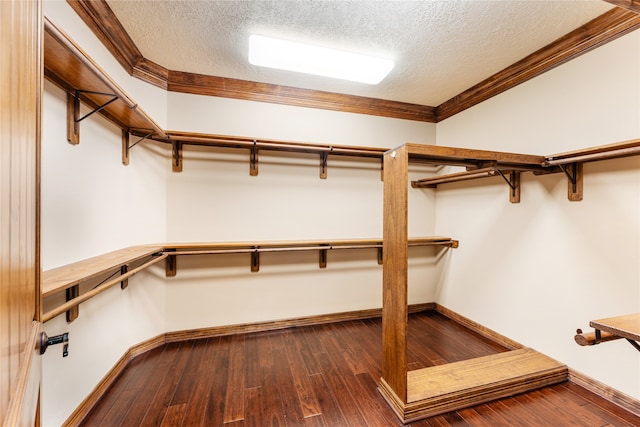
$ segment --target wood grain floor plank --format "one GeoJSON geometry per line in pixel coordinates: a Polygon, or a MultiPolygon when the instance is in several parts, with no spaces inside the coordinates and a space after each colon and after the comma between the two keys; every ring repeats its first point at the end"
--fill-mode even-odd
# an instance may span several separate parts
{"type": "Polygon", "coordinates": [[[214,374],[210,384],[207,396],[207,403],[200,426],[203,427],[222,425],[224,417],[229,364],[231,341],[231,337],[222,337],[216,347],[215,358],[213,368],[214,374]]]}
{"type": "Polygon", "coordinates": [[[314,388],[314,392],[319,403],[323,420],[327,425],[346,425],[347,422],[334,395],[327,385],[322,374],[322,373],[311,375],[310,379],[314,388]]]}
{"type": "Polygon", "coordinates": [[[156,392],[153,400],[140,424],[141,426],[148,427],[157,426],[161,424],[171,403],[176,390],[182,379],[183,374],[190,358],[194,342],[190,341],[182,343],[169,344],[168,347],[173,348],[177,347],[176,353],[168,352],[163,353],[166,355],[172,355],[171,369],[167,371],[167,374],[156,392]]]}
{"type": "Polygon", "coordinates": [[[176,405],[172,405],[168,408],[160,426],[163,427],[172,427],[181,426],[187,406],[187,403],[183,403],[176,405]]]}
{"type": "Polygon", "coordinates": [[[151,368],[147,372],[147,376],[141,384],[135,396],[135,404],[127,413],[122,422],[123,426],[141,425],[142,421],[146,415],[160,387],[179,354],[180,348],[180,343],[175,343],[151,350],[150,352],[152,357],[148,358],[145,363],[151,368]]]}
{"type": "Polygon", "coordinates": [[[244,397],[245,383],[244,372],[245,370],[244,335],[236,335],[231,338],[231,346],[229,350],[229,362],[227,386],[224,410],[224,423],[227,423],[244,419],[245,414],[244,407],[244,397]]]}
{"type": "Polygon", "coordinates": [[[356,426],[367,426],[356,402],[345,384],[345,378],[333,362],[332,358],[338,357],[334,353],[330,358],[329,353],[323,353],[318,356],[322,369],[322,373],[327,384],[333,392],[337,401],[340,403],[342,412],[351,425],[356,426]]]}
{"type": "Polygon", "coordinates": [[[300,406],[302,412],[303,418],[313,417],[321,414],[321,409],[310,380],[304,357],[305,352],[309,356],[307,350],[300,339],[294,335],[292,331],[287,331],[283,333],[285,341],[285,352],[289,363],[289,367],[300,406]]]}
{"type": "Polygon", "coordinates": [[[246,415],[244,421],[245,421],[244,425],[248,427],[265,427],[265,420],[261,417],[264,413],[262,390],[262,387],[254,387],[245,389],[245,401],[244,406],[246,409],[246,415]]]}
{"type": "Polygon", "coordinates": [[[274,363],[273,378],[279,392],[280,398],[280,402],[282,406],[284,422],[288,426],[300,426],[304,424],[303,420],[304,418],[295,388],[294,381],[292,376],[284,347],[272,349],[274,363]]]}

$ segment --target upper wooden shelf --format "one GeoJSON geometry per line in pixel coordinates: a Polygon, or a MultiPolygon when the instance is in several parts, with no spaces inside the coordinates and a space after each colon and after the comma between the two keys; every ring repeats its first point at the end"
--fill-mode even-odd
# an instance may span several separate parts
{"type": "Polygon", "coordinates": [[[381,158],[388,148],[339,145],[305,143],[267,139],[198,133],[171,131],[166,131],[169,141],[177,141],[189,145],[195,145],[251,149],[255,147],[261,150],[283,151],[307,153],[319,154],[324,153],[336,155],[340,155],[381,158]]]}
{"type": "Polygon", "coordinates": [[[567,152],[547,156],[543,164],[546,166],[561,165],[578,162],[582,163],[610,159],[640,155],[640,138],[626,141],[567,152]]]}
{"type": "Polygon", "coordinates": [[[544,156],[532,155],[504,152],[461,148],[407,143],[406,146],[410,162],[414,161],[430,163],[442,165],[451,165],[473,167],[477,168],[490,165],[504,169],[515,170],[544,170],[542,164],[545,160],[544,156]]]}
{"type": "Polygon", "coordinates": [[[101,109],[100,113],[123,129],[153,132],[157,138],[167,138],[161,127],[137,105],[113,79],[96,63],[73,41],[46,16],[44,22],[44,66],[45,76],[68,92],[72,96],[77,97],[93,108],[98,108],[114,97],[118,98],[101,109]]]}
{"type": "Polygon", "coordinates": [[[162,252],[163,246],[143,245],[129,247],[100,255],[67,265],[49,270],[43,272],[41,278],[41,292],[43,297],[47,297],[71,287],[79,284],[83,281],[90,280],[121,267],[123,265],[130,264],[162,252]]]}

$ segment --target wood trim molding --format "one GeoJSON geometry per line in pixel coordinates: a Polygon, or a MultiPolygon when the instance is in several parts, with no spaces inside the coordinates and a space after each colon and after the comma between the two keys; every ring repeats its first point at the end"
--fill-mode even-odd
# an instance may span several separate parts
{"type": "Polygon", "coordinates": [[[636,13],[640,13],[640,0],[603,0],[605,1],[612,4],[616,6],[636,13]]]}
{"type": "Polygon", "coordinates": [[[569,381],[607,400],[615,405],[624,409],[636,415],[640,416],[640,401],[598,381],[572,369],[569,369],[569,381]]]}
{"type": "MultiPolygon", "coordinates": [[[[190,330],[171,332],[166,333],[166,342],[174,342],[228,335],[271,331],[289,328],[316,325],[346,321],[377,318],[382,316],[382,308],[355,311],[303,317],[290,319],[244,324],[229,325],[223,326],[190,330]]],[[[435,303],[424,303],[409,305],[409,313],[414,313],[435,309],[435,303]]]]}
{"type": "Polygon", "coordinates": [[[435,122],[435,107],[350,95],[262,83],[236,79],[173,71],[169,71],[168,91],[197,94],[264,102],[330,110],[428,122],[435,122]]]}
{"type": "Polygon", "coordinates": [[[105,0],[67,0],[69,4],[130,74],[153,85],[172,91],[330,110],[434,123],[441,121],[505,91],[640,27],[640,8],[638,0],[604,0],[619,7],[606,13],[443,103],[436,107],[298,88],[170,70],[143,57],[141,53],[105,0]]]}
{"type": "Polygon", "coordinates": [[[440,105],[436,109],[436,122],[441,121],[533,78],[562,64],[630,32],[640,28],[640,15],[620,8],[614,8],[530,55],[477,84],[440,105]]]}

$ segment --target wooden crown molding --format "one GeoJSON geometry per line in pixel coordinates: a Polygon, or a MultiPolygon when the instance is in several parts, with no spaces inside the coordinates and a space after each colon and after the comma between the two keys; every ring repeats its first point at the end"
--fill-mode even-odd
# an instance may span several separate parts
{"type": "Polygon", "coordinates": [[[437,122],[443,120],[535,77],[608,42],[612,41],[630,32],[640,28],[640,15],[620,8],[614,8],[530,55],[497,73],[440,105],[436,109],[437,122]]]}
{"type": "Polygon", "coordinates": [[[427,122],[435,122],[435,107],[349,95],[255,82],[242,80],[176,71],[169,71],[168,91],[206,95],[297,106],[356,113],[427,122]]]}
{"type": "Polygon", "coordinates": [[[320,91],[170,70],[143,57],[105,0],[67,0],[69,4],[130,74],[156,86],[172,91],[322,109],[436,123],[516,86],[557,66],[634,30],[640,28],[640,0],[604,0],[621,7],[607,12],[552,43],[501,71],[436,107],[320,91]]]}
{"type": "Polygon", "coordinates": [[[603,0],[614,5],[621,8],[632,11],[636,13],[640,13],[640,0],[603,0]]]}

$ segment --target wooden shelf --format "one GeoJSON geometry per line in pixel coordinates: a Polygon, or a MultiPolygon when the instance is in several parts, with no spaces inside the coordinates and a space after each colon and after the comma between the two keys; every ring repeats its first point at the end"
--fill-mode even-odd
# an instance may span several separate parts
{"type": "Polygon", "coordinates": [[[567,152],[552,155],[545,157],[544,166],[562,165],[574,163],[582,163],[640,155],[640,139],[635,139],[616,143],[593,147],[567,152]]]}
{"type": "Polygon", "coordinates": [[[98,108],[115,97],[113,101],[104,106],[99,112],[124,130],[130,130],[134,132],[153,133],[156,138],[166,138],[166,134],[154,120],[144,112],[104,70],[89,57],[86,53],[49,19],[45,16],[44,23],[44,71],[47,78],[68,92],[69,105],[68,109],[70,133],[68,137],[71,143],[79,143],[79,122],[78,111],[74,113],[72,105],[76,98],[82,101],[94,109],[98,108]]]}
{"type": "MultiPolygon", "coordinates": [[[[327,264],[327,252],[333,250],[360,249],[378,249],[378,263],[382,263],[382,239],[353,239],[349,240],[274,241],[268,242],[221,242],[168,243],[161,245],[144,245],[125,248],[43,272],[42,277],[41,292],[43,299],[66,291],[66,302],[44,313],[41,319],[45,322],[67,311],[68,322],[77,318],[77,306],[81,303],[117,284],[126,288],[125,279],[165,259],[167,277],[175,276],[177,271],[177,257],[184,255],[205,255],[246,253],[250,255],[250,267],[253,272],[259,271],[260,262],[259,253],[267,252],[319,251],[319,268],[325,268],[327,264]],[[86,293],[80,295],[79,288],[81,284],[94,280],[102,279],[109,274],[113,275],[86,293]]],[[[423,237],[410,239],[408,245],[412,247],[427,246],[458,247],[458,241],[445,237],[423,237]]]]}
{"type": "Polygon", "coordinates": [[[579,328],[574,338],[579,345],[588,346],[610,341],[624,338],[632,344],[636,349],[640,351],[640,313],[626,315],[590,321],[590,326],[594,328],[594,332],[589,332],[583,333],[579,328]]]}
{"type": "Polygon", "coordinates": [[[387,148],[337,145],[301,143],[297,142],[221,135],[172,131],[167,131],[168,139],[164,141],[172,144],[172,165],[174,173],[182,171],[182,146],[187,145],[197,145],[202,146],[247,149],[250,153],[250,175],[254,176],[258,175],[258,151],[263,150],[286,152],[318,154],[320,163],[320,178],[324,179],[327,175],[327,155],[335,155],[374,158],[381,159],[387,148]]]}
{"type": "Polygon", "coordinates": [[[43,297],[47,297],[65,290],[82,282],[90,280],[114,271],[125,265],[128,265],[153,256],[163,252],[163,246],[158,246],[145,245],[129,247],[93,257],[74,263],[49,270],[43,272],[41,278],[41,292],[43,297]]]}

